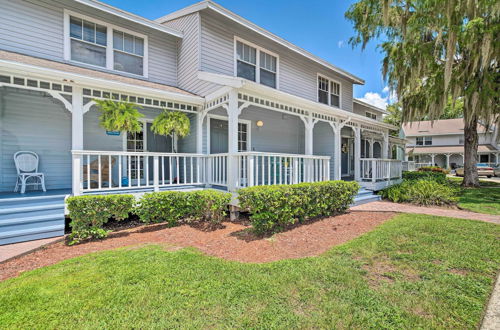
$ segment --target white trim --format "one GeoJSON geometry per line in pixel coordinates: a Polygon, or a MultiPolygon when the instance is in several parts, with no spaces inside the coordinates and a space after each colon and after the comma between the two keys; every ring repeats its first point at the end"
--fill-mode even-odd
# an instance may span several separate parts
{"type": "MultiPolygon", "coordinates": [[[[86,15],[66,9],[64,9],[64,34],[63,38],[64,42],[64,59],[67,61],[101,69],[106,69],[112,71],[143,78],[148,78],[148,71],[149,54],[148,50],[149,46],[148,40],[148,36],[128,29],[126,28],[102,21],[86,15]],[[85,20],[97,24],[101,25],[106,27],[107,35],[107,42],[106,46],[95,44],[106,49],[106,66],[104,67],[98,66],[83,62],[81,62],[71,59],[71,47],[70,26],[70,16],[85,20]],[[113,30],[129,34],[144,40],[144,52],[143,56],[131,54],[143,58],[143,74],[139,75],[125,71],[114,69],[114,51],[115,51],[113,43],[113,30]]],[[[83,42],[87,42],[83,40],[74,39],[83,42]]],[[[129,54],[127,51],[123,53],[129,54]]]]}
{"type": "Polygon", "coordinates": [[[30,73],[34,75],[45,79],[70,80],[75,84],[88,86],[91,88],[100,88],[108,90],[114,90],[119,91],[124,89],[129,93],[137,93],[146,96],[156,97],[164,99],[172,98],[173,100],[190,103],[198,106],[204,104],[204,98],[193,95],[187,95],[179,93],[167,91],[149,87],[134,85],[127,83],[88,76],[81,74],[53,69],[7,60],[0,60],[0,68],[5,69],[9,72],[15,74],[23,74],[30,73]]]}
{"type": "Polygon", "coordinates": [[[334,79],[319,73],[317,73],[316,84],[316,92],[317,102],[321,104],[327,105],[334,108],[343,109],[342,104],[342,95],[343,87],[341,81],[334,79]],[[319,102],[319,96],[318,89],[319,91],[318,81],[320,77],[327,80],[328,82],[328,96],[327,98],[328,104],[326,104],[319,102]],[[331,87],[331,82],[333,82],[339,84],[339,105],[338,107],[333,105],[331,105],[331,96],[332,92],[331,87]]]}
{"type": "Polygon", "coordinates": [[[241,61],[250,65],[255,65],[256,71],[256,83],[262,84],[260,80],[260,53],[263,52],[276,58],[276,85],[275,89],[279,89],[279,68],[279,64],[280,60],[279,55],[264,48],[248,41],[235,35],[233,42],[233,60],[234,64],[233,69],[233,76],[239,78],[246,79],[237,76],[237,61],[238,63],[237,54],[237,42],[240,42],[256,49],[256,64],[241,61]]]}
{"type": "Polygon", "coordinates": [[[159,24],[155,21],[150,20],[133,14],[103,3],[92,0],[74,0],[74,1],[82,4],[105,12],[113,15],[127,20],[153,29],[162,32],[181,38],[184,36],[182,32],[167,26],[159,24]]]}
{"type": "Polygon", "coordinates": [[[336,116],[342,119],[346,119],[364,123],[367,124],[386,129],[397,130],[396,126],[379,121],[373,120],[361,115],[348,111],[333,107],[282,91],[241,78],[221,74],[205,72],[198,72],[197,76],[199,79],[215,83],[216,84],[240,89],[256,93],[276,101],[287,102],[303,108],[313,112],[330,116],[336,116]]]}
{"type": "Polygon", "coordinates": [[[203,1],[169,14],[154,20],[157,22],[162,23],[203,10],[208,8],[253,31],[299,54],[349,79],[356,84],[365,84],[364,80],[339,68],[315,55],[277,36],[266,30],[247,20],[223,7],[211,1],[203,1]]]}
{"type": "MultiPolygon", "coordinates": [[[[210,123],[211,119],[215,119],[223,121],[228,121],[228,117],[226,116],[219,115],[213,114],[207,114],[206,118],[207,118],[207,154],[211,154],[210,145],[210,127],[211,127],[210,123]]],[[[238,123],[241,123],[247,125],[247,148],[247,152],[251,152],[252,151],[251,140],[251,136],[252,124],[251,120],[242,119],[238,118],[238,123]]]]}

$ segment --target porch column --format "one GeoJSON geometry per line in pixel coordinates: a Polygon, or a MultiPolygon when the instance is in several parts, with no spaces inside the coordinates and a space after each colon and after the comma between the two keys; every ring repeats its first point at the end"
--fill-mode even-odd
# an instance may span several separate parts
{"type": "Polygon", "coordinates": [[[388,133],[384,133],[383,136],[382,154],[382,159],[388,159],[390,158],[388,153],[389,147],[389,138],[388,133]]]}
{"type": "Polygon", "coordinates": [[[446,169],[448,169],[449,171],[450,167],[450,158],[451,154],[447,154],[445,155],[446,157],[446,169]]]}
{"type": "Polygon", "coordinates": [[[357,128],[354,128],[354,177],[355,181],[360,181],[360,173],[361,159],[361,130],[359,127],[355,127],[357,128]]]}
{"type": "Polygon", "coordinates": [[[374,140],[372,137],[370,140],[369,155],[368,159],[369,158],[374,158],[374,153],[373,155],[374,149],[374,140]]]}
{"type": "Polygon", "coordinates": [[[435,154],[431,154],[431,166],[434,166],[435,162],[435,154]]]}
{"type": "Polygon", "coordinates": [[[340,157],[342,157],[341,152],[341,146],[340,144],[342,140],[340,133],[341,129],[342,131],[342,127],[338,124],[334,123],[330,123],[331,128],[332,126],[333,134],[333,148],[334,146],[333,153],[333,180],[340,180],[341,176],[341,162],[340,157]]]}
{"type": "Polygon", "coordinates": [[[237,91],[233,89],[229,92],[229,96],[227,109],[228,119],[228,148],[227,171],[227,183],[229,192],[236,190],[238,178],[237,163],[238,143],[237,145],[238,137],[238,119],[240,110],[238,104],[238,95],[237,91]]]}
{"type": "Polygon", "coordinates": [[[202,111],[197,114],[197,126],[196,135],[197,133],[196,140],[196,153],[198,154],[202,154],[203,152],[203,122],[205,117],[204,115],[204,111],[202,111]]]}
{"type": "MultiPolygon", "coordinates": [[[[73,86],[72,99],[72,150],[83,150],[83,90],[81,87],[73,86]]],[[[72,172],[72,192],[74,196],[80,195],[81,187],[81,172],[83,169],[82,158],[81,154],[72,156],[73,161],[72,172]]]]}

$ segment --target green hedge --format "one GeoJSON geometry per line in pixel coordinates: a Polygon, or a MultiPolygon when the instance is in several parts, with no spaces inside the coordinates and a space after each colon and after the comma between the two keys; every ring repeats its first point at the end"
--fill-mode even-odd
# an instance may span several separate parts
{"type": "Polygon", "coordinates": [[[158,192],[145,194],[142,198],[137,208],[136,213],[144,223],[155,223],[166,222],[173,226],[177,224],[182,220],[186,222],[193,221],[209,221],[213,223],[220,223],[226,215],[226,210],[231,198],[231,194],[213,190],[202,190],[198,191],[186,192],[178,191],[158,192]]]}
{"type": "Polygon", "coordinates": [[[455,204],[458,200],[459,189],[456,188],[450,185],[444,184],[428,179],[421,180],[407,180],[400,184],[392,186],[381,191],[381,195],[385,198],[398,203],[406,202],[418,205],[430,206],[431,205],[450,205],[455,204]]]}
{"type": "Polygon", "coordinates": [[[409,181],[424,180],[429,180],[444,184],[447,182],[446,177],[446,173],[437,171],[405,171],[402,176],[404,181],[405,180],[409,181]]]}
{"type": "Polygon", "coordinates": [[[327,182],[311,183],[304,183],[292,185],[281,185],[259,186],[244,188],[239,190],[239,197],[240,207],[247,210],[251,213],[250,220],[255,231],[259,233],[272,232],[283,229],[290,225],[320,216],[328,216],[345,211],[352,203],[355,196],[360,188],[358,182],[334,181],[327,182]]]}
{"type": "Polygon", "coordinates": [[[68,208],[71,221],[72,232],[69,236],[69,245],[74,244],[86,239],[95,238],[102,238],[106,237],[108,233],[102,226],[111,218],[118,220],[122,220],[128,217],[134,208],[135,200],[132,195],[99,195],[97,196],[79,196],[69,197],[66,201],[68,208]]]}

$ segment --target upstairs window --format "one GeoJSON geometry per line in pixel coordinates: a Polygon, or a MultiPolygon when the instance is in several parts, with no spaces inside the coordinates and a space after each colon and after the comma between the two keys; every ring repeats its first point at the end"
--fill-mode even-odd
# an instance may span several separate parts
{"type": "Polygon", "coordinates": [[[337,82],[319,75],[318,76],[318,102],[335,107],[340,108],[341,96],[341,85],[337,82]]]}
{"type": "Polygon", "coordinates": [[[102,67],[106,67],[107,30],[105,26],[97,24],[75,17],[71,16],[70,20],[71,60],[85,63],[102,67]]]}
{"type": "Polygon", "coordinates": [[[416,145],[420,146],[427,145],[432,145],[432,137],[417,137],[416,140],[416,145]]]}
{"type": "Polygon", "coordinates": [[[119,31],[113,30],[114,65],[114,69],[117,70],[139,75],[143,75],[144,51],[144,39],[119,31]]]}
{"type": "Polygon", "coordinates": [[[236,69],[235,67],[236,76],[250,80],[273,88],[277,88],[278,78],[278,57],[265,50],[236,39],[236,69]]]}
{"type": "Polygon", "coordinates": [[[329,88],[329,84],[327,79],[322,77],[318,77],[318,100],[320,103],[327,104],[328,106],[329,102],[328,100],[329,88]]]}
{"type": "Polygon", "coordinates": [[[128,73],[147,77],[147,37],[124,28],[119,28],[109,23],[100,21],[68,10],[64,10],[64,29],[65,33],[64,40],[64,60],[73,61],[88,64],[94,66],[128,73]]]}
{"type": "Polygon", "coordinates": [[[332,81],[331,82],[331,86],[330,91],[331,89],[330,98],[330,105],[336,107],[340,107],[340,84],[336,82],[332,81]]]}
{"type": "Polygon", "coordinates": [[[377,115],[373,113],[369,112],[365,112],[365,116],[371,119],[377,120],[375,119],[377,119],[377,115]]]}
{"type": "Polygon", "coordinates": [[[256,48],[254,48],[239,41],[237,41],[237,76],[253,81],[257,81],[256,78],[257,52],[256,48]]]}
{"type": "Polygon", "coordinates": [[[261,51],[260,54],[260,83],[269,87],[276,88],[277,64],[277,58],[271,55],[261,51]]]}

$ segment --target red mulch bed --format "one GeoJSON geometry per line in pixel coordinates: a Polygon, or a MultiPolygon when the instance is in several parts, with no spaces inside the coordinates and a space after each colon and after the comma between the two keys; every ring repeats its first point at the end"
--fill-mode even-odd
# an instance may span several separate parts
{"type": "Polygon", "coordinates": [[[261,263],[293,258],[298,258],[319,255],[334,246],[344,243],[365,233],[394,216],[392,212],[351,212],[341,215],[317,220],[268,237],[257,237],[249,231],[250,227],[243,222],[239,223],[224,222],[220,229],[211,230],[185,225],[169,228],[162,224],[151,225],[122,230],[111,234],[107,239],[100,241],[93,241],[69,247],[62,242],[55,243],[18,258],[12,259],[0,265],[0,280],[17,276],[22,272],[54,264],[63,260],[98,251],[144,244],[163,244],[170,247],[196,247],[206,254],[230,260],[253,263],[261,263]]]}

